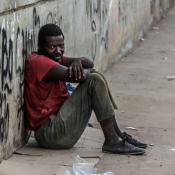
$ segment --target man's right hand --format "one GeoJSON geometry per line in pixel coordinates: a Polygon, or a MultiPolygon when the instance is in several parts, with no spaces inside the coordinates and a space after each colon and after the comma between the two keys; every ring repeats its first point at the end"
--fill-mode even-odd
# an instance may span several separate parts
{"type": "Polygon", "coordinates": [[[83,67],[81,61],[82,60],[77,58],[69,67],[68,70],[69,78],[75,78],[76,81],[80,80],[84,80],[85,79],[85,75],[83,67]]]}

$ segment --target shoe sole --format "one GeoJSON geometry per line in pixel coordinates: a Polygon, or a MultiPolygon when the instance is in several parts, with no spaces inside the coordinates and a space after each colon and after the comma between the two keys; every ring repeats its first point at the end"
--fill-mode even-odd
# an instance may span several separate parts
{"type": "MultiPolygon", "coordinates": [[[[138,147],[138,148],[146,149],[147,148],[147,146],[136,146],[136,147],[138,147]]],[[[135,146],[135,145],[134,145],[135,146]]]]}
{"type": "Polygon", "coordinates": [[[137,151],[139,152],[128,153],[118,152],[112,151],[102,150],[102,152],[107,153],[114,154],[127,155],[141,155],[145,154],[145,151],[139,151],[141,152],[137,151]]]}

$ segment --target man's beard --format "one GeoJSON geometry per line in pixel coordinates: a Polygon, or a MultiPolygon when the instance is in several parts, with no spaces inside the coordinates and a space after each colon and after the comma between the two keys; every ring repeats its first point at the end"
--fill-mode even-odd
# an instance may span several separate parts
{"type": "Polygon", "coordinates": [[[51,59],[57,62],[61,59],[61,56],[56,56],[47,52],[44,50],[39,49],[38,52],[38,54],[43,55],[50,58],[51,59]]]}

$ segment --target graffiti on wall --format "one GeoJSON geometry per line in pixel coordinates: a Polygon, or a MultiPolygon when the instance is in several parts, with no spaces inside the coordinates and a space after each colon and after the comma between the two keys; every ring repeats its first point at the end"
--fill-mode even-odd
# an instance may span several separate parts
{"type": "MultiPolygon", "coordinates": [[[[21,121],[23,121],[22,116],[23,118],[24,112],[23,98],[24,78],[25,61],[29,52],[37,50],[37,37],[39,29],[41,25],[41,20],[40,16],[37,12],[36,7],[33,10],[33,17],[31,25],[24,27],[20,27],[20,24],[15,23],[16,18],[12,21],[4,20],[0,25],[0,44],[2,49],[0,51],[0,110],[0,143],[6,143],[8,139],[9,129],[10,118],[14,119],[18,122],[17,127],[19,131],[22,127],[21,121]],[[11,100],[13,99],[15,102],[15,108],[11,105],[14,105],[11,100]],[[8,26],[13,23],[11,28],[8,26]],[[15,86],[13,85],[15,81],[15,86]],[[15,95],[15,100],[14,98],[15,95]]],[[[47,16],[45,21],[42,21],[43,24],[51,22],[53,23],[55,19],[55,14],[49,12],[47,16]]]]}
{"type": "Polygon", "coordinates": [[[119,12],[119,16],[118,14],[119,19],[118,20],[120,25],[122,26],[126,26],[127,22],[127,13],[128,1],[126,0],[125,1],[119,0],[119,6],[118,4],[119,12]]]}
{"type": "Polygon", "coordinates": [[[93,33],[93,39],[91,45],[91,49],[93,61],[97,55],[98,57],[98,52],[99,45],[104,46],[105,51],[109,50],[108,49],[108,27],[105,27],[109,17],[109,0],[103,0],[105,1],[97,0],[92,1],[86,0],[86,12],[88,17],[90,21],[91,30],[93,33]],[[100,35],[100,39],[99,37],[100,35]]]}

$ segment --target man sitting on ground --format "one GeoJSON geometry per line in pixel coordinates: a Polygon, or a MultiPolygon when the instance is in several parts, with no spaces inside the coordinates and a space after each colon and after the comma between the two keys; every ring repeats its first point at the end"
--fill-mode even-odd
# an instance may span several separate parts
{"type": "Polygon", "coordinates": [[[121,132],[116,122],[114,109],[117,109],[108,88],[107,82],[103,75],[97,72],[92,70],[88,73],[84,70],[93,68],[93,63],[91,60],[84,57],[78,58],[74,58],[63,56],[64,52],[64,36],[61,29],[56,24],[47,24],[40,29],[38,39],[38,52],[33,52],[28,58],[26,62],[25,83],[25,97],[26,114],[29,126],[30,129],[35,131],[35,137],[39,145],[46,148],[57,149],[71,148],[77,142],[87,125],[93,109],[95,113],[98,121],[99,122],[105,137],[105,141],[102,148],[103,152],[138,155],[144,154],[147,145],[136,140],[126,133],[121,132]],[[65,82],[78,82],[79,84],[71,96],[69,94],[65,82]]]}

